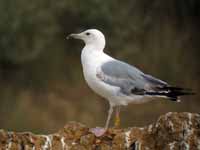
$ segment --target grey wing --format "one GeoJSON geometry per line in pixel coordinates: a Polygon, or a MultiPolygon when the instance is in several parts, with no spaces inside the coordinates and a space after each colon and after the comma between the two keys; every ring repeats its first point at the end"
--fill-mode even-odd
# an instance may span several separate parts
{"type": "Polygon", "coordinates": [[[120,87],[122,93],[128,95],[134,94],[143,95],[148,92],[155,90],[157,86],[159,86],[157,87],[168,85],[165,82],[155,78],[149,75],[147,75],[142,72],[138,69],[126,63],[119,61],[115,60],[104,63],[97,71],[97,77],[103,81],[104,82],[110,85],[120,87]]]}

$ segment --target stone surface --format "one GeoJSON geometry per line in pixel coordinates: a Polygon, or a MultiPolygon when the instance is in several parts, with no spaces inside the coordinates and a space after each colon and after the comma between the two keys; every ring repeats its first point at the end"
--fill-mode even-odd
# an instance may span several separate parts
{"type": "Polygon", "coordinates": [[[65,127],[56,133],[48,135],[36,135],[32,133],[19,133],[11,132],[0,130],[0,150],[22,150],[20,149],[29,150],[93,150],[200,150],[200,115],[191,113],[172,113],[170,112],[160,117],[155,123],[149,125],[142,128],[137,127],[133,127],[126,129],[116,129],[110,128],[104,136],[98,137],[91,133],[87,127],[79,123],[73,122],[68,123],[65,127]]]}

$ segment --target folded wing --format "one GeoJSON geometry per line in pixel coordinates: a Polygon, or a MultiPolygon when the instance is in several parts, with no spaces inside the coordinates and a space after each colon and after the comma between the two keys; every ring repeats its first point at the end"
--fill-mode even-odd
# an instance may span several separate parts
{"type": "Polygon", "coordinates": [[[159,96],[163,96],[167,97],[172,100],[175,101],[177,100],[178,96],[192,94],[191,92],[186,90],[182,88],[174,87],[171,86],[165,82],[154,77],[150,75],[145,74],[135,67],[123,62],[117,60],[113,60],[105,63],[99,68],[97,70],[97,74],[96,74],[98,78],[107,84],[114,86],[116,86],[120,88],[120,92],[124,94],[129,96],[134,95],[142,95],[159,96]]]}

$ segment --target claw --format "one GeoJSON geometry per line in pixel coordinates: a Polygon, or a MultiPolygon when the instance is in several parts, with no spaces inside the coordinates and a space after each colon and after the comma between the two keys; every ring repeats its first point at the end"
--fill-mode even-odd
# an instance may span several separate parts
{"type": "Polygon", "coordinates": [[[99,137],[105,134],[106,130],[105,128],[97,127],[95,128],[91,128],[89,131],[95,135],[97,137],[99,137]]]}

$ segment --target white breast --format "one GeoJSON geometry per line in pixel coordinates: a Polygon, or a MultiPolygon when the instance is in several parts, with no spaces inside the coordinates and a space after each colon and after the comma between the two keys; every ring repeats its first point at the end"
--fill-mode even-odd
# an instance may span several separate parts
{"type": "Polygon", "coordinates": [[[119,88],[112,86],[109,85],[103,82],[99,79],[97,78],[96,73],[97,75],[97,70],[101,65],[101,64],[106,62],[107,61],[111,60],[112,58],[108,56],[102,52],[96,51],[83,50],[81,55],[81,59],[83,70],[84,76],[86,81],[90,88],[96,92],[98,94],[107,99],[114,96],[117,92],[119,89],[119,88]]]}

